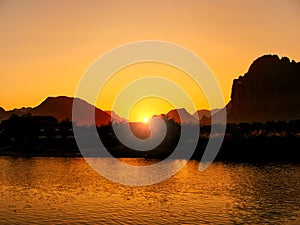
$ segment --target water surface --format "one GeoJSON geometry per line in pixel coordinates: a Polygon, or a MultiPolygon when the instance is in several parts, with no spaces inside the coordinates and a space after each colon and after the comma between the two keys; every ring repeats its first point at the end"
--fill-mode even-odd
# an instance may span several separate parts
{"type": "MultiPolygon", "coordinates": [[[[164,182],[150,186],[138,187],[124,186],[110,181],[102,177],[89,167],[83,158],[22,158],[0,157],[0,224],[116,224],[256,224],[300,224],[300,164],[276,164],[254,165],[249,164],[213,163],[208,169],[203,172],[198,171],[198,161],[191,161],[177,174],[164,182]]],[[[149,164],[149,162],[142,159],[126,159],[125,162],[137,165],[149,164]]],[[[182,160],[173,160],[172,163],[182,163],[182,160]]],[[[106,159],[96,159],[102,162],[108,164],[106,159]]]]}

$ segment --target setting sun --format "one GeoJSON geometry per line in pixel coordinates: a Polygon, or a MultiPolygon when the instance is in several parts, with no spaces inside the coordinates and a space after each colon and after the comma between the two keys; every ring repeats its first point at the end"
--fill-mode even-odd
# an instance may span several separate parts
{"type": "Polygon", "coordinates": [[[74,223],[93,224],[163,224],[167,222],[177,224],[300,224],[300,97],[300,0],[230,0],[226,1],[180,0],[151,1],[143,0],[112,1],[104,0],[25,0],[0,0],[0,216],[0,224],[70,224],[74,223]]]}
{"type": "Polygon", "coordinates": [[[123,110],[127,108],[126,107],[122,107],[122,104],[118,105],[116,104],[114,110],[119,113],[123,113],[124,117],[128,118],[130,122],[141,122],[148,123],[150,119],[151,119],[153,115],[159,115],[162,113],[166,113],[171,110],[175,108],[177,106],[174,106],[165,100],[157,97],[148,97],[143,99],[142,99],[137,102],[131,108],[128,117],[125,115],[127,114],[125,110],[123,110]],[[147,122],[144,120],[148,119],[148,121],[147,122]]]}

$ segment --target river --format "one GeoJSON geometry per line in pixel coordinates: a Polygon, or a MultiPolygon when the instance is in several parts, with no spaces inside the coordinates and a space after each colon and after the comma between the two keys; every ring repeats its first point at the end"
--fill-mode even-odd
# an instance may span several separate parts
{"type": "MultiPolygon", "coordinates": [[[[227,163],[217,162],[212,164],[203,172],[198,171],[198,161],[189,161],[182,170],[170,178],[160,183],[148,186],[135,187],[122,185],[108,180],[97,173],[81,158],[26,158],[0,157],[0,224],[300,224],[300,164],[261,164],[227,163]]],[[[149,162],[143,159],[123,159],[126,163],[144,166],[149,162]]],[[[101,164],[103,160],[109,166],[106,159],[97,159],[101,164]]],[[[172,163],[179,163],[183,160],[173,160],[172,163]]]]}

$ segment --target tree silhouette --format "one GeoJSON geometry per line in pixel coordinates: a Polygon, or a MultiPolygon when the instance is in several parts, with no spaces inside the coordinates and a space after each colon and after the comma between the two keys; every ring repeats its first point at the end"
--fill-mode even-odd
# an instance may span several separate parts
{"type": "Polygon", "coordinates": [[[62,138],[64,140],[70,135],[72,135],[72,123],[70,119],[68,118],[67,118],[63,120],[59,123],[59,131],[62,138]]]}

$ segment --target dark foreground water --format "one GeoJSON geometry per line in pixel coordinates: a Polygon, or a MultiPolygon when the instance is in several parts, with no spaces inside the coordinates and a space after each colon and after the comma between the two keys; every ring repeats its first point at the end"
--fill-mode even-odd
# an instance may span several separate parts
{"type": "MultiPolygon", "coordinates": [[[[100,176],[81,158],[20,158],[0,157],[0,224],[156,224],[278,224],[300,224],[300,164],[272,164],[264,165],[213,163],[205,172],[198,172],[198,161],[191,161],[177,174],[171,178],[161,183],[149,186],[139,187],[126,186],[114,183],[100,176]]],[[[150,163],[141,159],[125,159],[130,164],[143,165],[150,163]]],[[[107,164],[108,159],[98,159],[100,164],[102,160],[107,164]]],[[[171,163],[182,163],[182,160],[175,160],[171,163]]]]}

